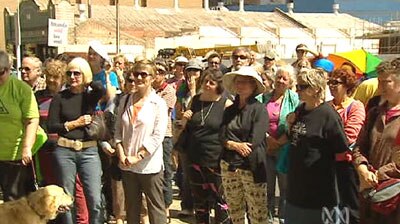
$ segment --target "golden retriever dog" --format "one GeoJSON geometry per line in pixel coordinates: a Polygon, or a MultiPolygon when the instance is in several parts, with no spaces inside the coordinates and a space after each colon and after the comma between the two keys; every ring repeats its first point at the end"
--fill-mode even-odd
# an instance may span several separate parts
{"type": "Polygon", "coordinates": [[[36,191],[31,193],[26,197],[13,201],[6,202],[0,205],[0,224],[46,224],[50,220],[55,219],[58,213],[66,210],[73,202],[73,198],[65,193],[62,187],[54,185],[50,185],[45,187],[40,188],[36,191]]]}

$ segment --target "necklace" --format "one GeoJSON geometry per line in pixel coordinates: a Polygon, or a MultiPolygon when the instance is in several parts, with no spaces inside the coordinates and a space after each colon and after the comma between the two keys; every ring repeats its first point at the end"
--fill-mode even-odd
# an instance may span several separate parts
{"type": "Polygon", "coordinates": [[[201,121],[200,125],[203,126],[205,125],[205,121],[209,115],[210,112],[214,104],[214,102],[212,102],[210,107],[204,117],[204,101],[202,101],[201,104],[201,121]]]}

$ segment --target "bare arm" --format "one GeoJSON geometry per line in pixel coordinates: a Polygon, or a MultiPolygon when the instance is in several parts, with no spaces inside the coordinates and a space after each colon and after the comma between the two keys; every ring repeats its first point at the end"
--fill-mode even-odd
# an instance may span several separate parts
{"type": "Polygon", "coordinates": [[[24,134],[22,142],[22,161],[23,165],[28,165],[32,160],[32,148],[35,142],[36,138],[36,134],[39,124],[39,118],[29,118],[24,121],[25,134],[24,134]]]}

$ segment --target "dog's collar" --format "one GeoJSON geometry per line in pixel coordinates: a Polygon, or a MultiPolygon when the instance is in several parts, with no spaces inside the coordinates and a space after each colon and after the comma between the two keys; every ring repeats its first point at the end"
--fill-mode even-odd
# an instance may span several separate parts
{"type": "Polygon", "coordinates": [[[34,207],[33,207],[27,197],[27,203],[32,210],[38,215],[41,220],[46,220],[45,217],[45,215],[40,214],[37,210],[36,211],[34,207]]]}

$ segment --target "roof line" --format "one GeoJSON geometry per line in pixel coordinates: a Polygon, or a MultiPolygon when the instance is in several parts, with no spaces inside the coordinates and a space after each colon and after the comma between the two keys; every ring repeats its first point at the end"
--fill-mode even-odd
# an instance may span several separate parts
{"type": "Polygon", "coordinates": [[[284,17],[297,25],[302,27],[303,28],[308,28],[309,30],[309,27],[308,27],[302,23],[292,17],[288,14],[282,10],[278,8],[276,8],[275,7],[274,12],[276,12],[280,15],[284,17]]]}

